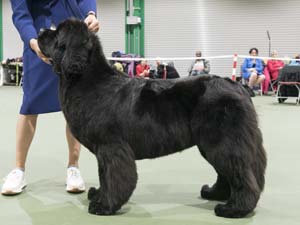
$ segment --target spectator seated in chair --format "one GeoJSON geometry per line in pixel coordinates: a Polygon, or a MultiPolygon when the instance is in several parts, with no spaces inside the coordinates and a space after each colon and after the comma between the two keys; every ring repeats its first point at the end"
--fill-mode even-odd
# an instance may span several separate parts
{"type": "MultiPolygon", "coordinates": [[[[300,63],[300,60],[292,60],[289,65],[298,65],[299,67],[300,63]]],[[[293,58],[297,59],[300,59],[300,54],[298,54],[293,58]]]]}
{"type": "MultiPolygon", "coordinates": [[[[242,66],[242,77],[248,82],[248,86],[252,89],[254,88],[252,87],[259,85],[264,81],[265,77],[265,76],[263,73],[264,65],[263,67],[263,62],[261,59],[253,58],[245,58],[244,62],[242,66]]],[[[258,54],[258,49],[256,48],[251,48],[249,52],[250,56],[256,57],[258,54]]]]}
{"type": "MultiPolygon", "coordinates": [[[[209,74],[210,70],[210,64],[208,60],[204,59],[196,59],[191,65],[188,70],[189,76],[191,76],[204,75],[209,74]]],[[[195,56],[198,57],[202,57],[202,55],[201,51],[196,51],[195,56]]]]}
{"type": "MultiPolygon", "coordinates": [[[[277,83],[279,72],[284,66],[284,62],[281,60],[273,59],[271,59],[267,61],[263,74],[265,75],[265,81],[264,79],[262,88],[263,94],[267,94],[268,92],[269,86],[271,83],[272,91],[276,91],[277,89],[277,83]]],[[[278,58],[278,53],[275,49],[271,54],[271,57],[274,58],[278,58]]]]}
{"type": "Polygon", "coordinates": [[[141,60],[141,61],[136,67],[136,77],[138,77],[149,78],[150,66],[148,65],[146,60],[141,60]]]}
{"type": "Polygon", "coordinates": [[[175,67],[174,62],[171,61],[167,63],[162,61],[160,57],[157,57],[156,60],[156,70],[154,76],[154,77],[158,79],[175,79],[180,77],[180,76],[175,67]]]}
{"type": "Polygon", "coordinates": [[[115,62],[112,66],[113,68],[121,72],[124,72],[124,70],[123,66],[121,62],[115,62]]]}

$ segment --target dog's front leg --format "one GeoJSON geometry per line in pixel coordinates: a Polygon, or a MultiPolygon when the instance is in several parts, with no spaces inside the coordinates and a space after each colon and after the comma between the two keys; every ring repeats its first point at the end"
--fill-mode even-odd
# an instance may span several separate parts
{"type": "Polygon", "coordinates": [[[116,213],[116,211],[120,209],[122,205],[126,203],[134,190],[136,186],[137,180],[137,174],[136,170],[135,157],[133,152],[128,144],[111,144],[109,145],[101,146],[97,149],[96,154],[98,165],[99,178],[101,187],[98,189],[92,187],[89,191],[88,197],[90,201],[89,208],[89,213],[99,215],[111,215],[116,213]]]}

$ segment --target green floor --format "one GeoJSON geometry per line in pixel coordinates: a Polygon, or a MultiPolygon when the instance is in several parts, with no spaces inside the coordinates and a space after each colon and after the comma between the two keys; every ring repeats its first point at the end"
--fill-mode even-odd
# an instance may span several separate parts
{"type": "MultiPolygon", "coordinates": [[[[64,120],[61,113],[56,113],[40,116],[36,136],[31,148],[28,159],[26,175],[28,186],[25,192],[19,196],[9,197],[0,196],[0,225],[47,225],[88,225],[93,224],[102,225],[126,225],[162,224],[179,225],[247,224],[268,225],[284,224],[295,225],[300,225],[300,155],[299,140],[300,106],[296,106],[294,100],[289,99],[287,104],[277,104],[272,96],[258,97],[253,98],[259,116],[260,124],[264,137],[264,144],[268,154],[268,164],[266,178],[266,187],[253,216],[243,219],[228,219],[216,217],[212,211],[217,202],[210,202],[199,198],[199,190],[204,183],[212,184],[216,177],[212,169],[200,156],[197,149],[193,148],[182,153],[158,159],[141,161],[137,162],[139,175],[138,185],[131,199],[122,209],[119,215],[106,217],[89,215],[87,211],[88,204],[86,193],[75,195],[68,194],[64,190],[64,183],[66,174],[67,148],[64,136],[64,120]]],[[[15,87],[0,87],[0,178],[4,177],[14,166],[15,126],[22,94],[20,89],[15,87]]],[[[83,149],[80,161],[82,174],[88,187],[98,185],[95,159],[87,150],[83,149]]]]}

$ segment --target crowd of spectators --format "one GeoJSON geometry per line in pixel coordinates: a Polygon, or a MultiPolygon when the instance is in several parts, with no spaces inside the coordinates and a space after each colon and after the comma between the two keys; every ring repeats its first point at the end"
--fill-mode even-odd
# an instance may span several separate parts
{"type": "Polygon", "coordinates": [[[256,86],[261,86],[261,90],[263,94],[267,94],[270,89],[276,93],[277,89],[278,78],[281,70],[285,66],[300,66],[300,60],[294,60],[296,59],[300,59],[300,54],[295,55],[293,60],[289,61],[285,61],[278,59],[279,55],[276,50],[272,51],[271,56],[272,59],[263,60],[255,57],[258,56],[258,48],[252,48],[249,50],[249,54],[251,57],[245,59],[242,65],[241,70],[241,74],[242,78],[249,87],[253,89],[256,86]]]}
{"type": "MultiPolygon", "coordinates": [[[[249,58],[245,58],[241,67],[241,77],[244,83],[245,83],[252,89],[259,86],[264,94],[268,94],[271,86],[272,91],[276,91],[277,87],[277,82],[280,71],[285,65],[300,65],[300,60],[293,60],[286,62],[282,61],[284,60],[275,59],[279,57],[277,50],[274,50],[271,54],[272,59],[264,60],[257,58],[259,52],[257,48],[251,48],[249,51],[249,58]]],[[[145,79],[154,78],[167,79],[178,78],[180,77],[175,67],[173,62],[164,63],[160,58],[157,58],[155,64],[156,65],[149,65],[147,61],[143,58],[140,62],[136,62],[134,66],[134,77],[147,78],[145,79]]],[[[194,53],[196,58],[191,64],[188,68],[188,76],[197,76],[206,75],[210,73],[210,61],[202,57],[202,52],[198,50],[194,53]]],[[[112,65],[118,70],[126,72],[124,68],[124,62],[122,65],[120,62],[116,62],[112,65]]],[[[297,54],[293,59],[300,59],[300,54],[297,54]]]]}

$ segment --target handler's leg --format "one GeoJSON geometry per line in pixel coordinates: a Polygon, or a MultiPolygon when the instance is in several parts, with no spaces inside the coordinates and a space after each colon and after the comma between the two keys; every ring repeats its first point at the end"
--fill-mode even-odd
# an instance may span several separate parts
{"type": "Polygon", "coordinates": [[[81,174],[78,168],[79,164],[78,162],[80,154],[81,145],[78,141],[72,134],[70,130],[68,125],[66,125],[66,136],[68,144],[69,150],[69,159],[68,166],[66,183],[67,185],[66,189],[68,192],[75,193],[79,193],[85,191],[85,184],[81,176],[81,174]]]}
{"type": "Polygon", "coordinates": [[[79,163],[78,164],[80,153],[81,145],[77,140],[72,134],[70,130],[68,125],[66,125],[66,136],[68,144],[69,150],[69,158],[68,167],[74,166],[72,167],[78,167],[79,163]]]}
{"type": "Polygon", "coordinates": [[[16,133],[16,168],[8,174],[2,187],[1,193],[5,195],[12,195],[16,194],[21,193],[26,186],[25,176],[24,175],[26,159],[28,154],[29,149],[35,133],[36,128],[36,124],[38,115],[20,115],[17,122],[16,133]]]}
{"type": "Polygon", "coordinates": [[[36,128],[36,124],[38,115],[20,115],[17,123],[16,138],[16,168],[20,168],[24,170],[25,170],[25,164],[27,157],[28,152],[35,133],[36,128]]]}

